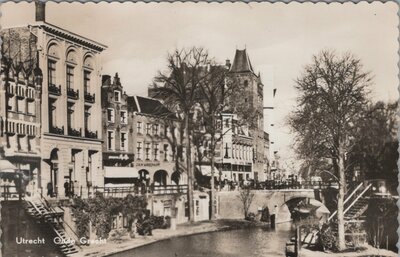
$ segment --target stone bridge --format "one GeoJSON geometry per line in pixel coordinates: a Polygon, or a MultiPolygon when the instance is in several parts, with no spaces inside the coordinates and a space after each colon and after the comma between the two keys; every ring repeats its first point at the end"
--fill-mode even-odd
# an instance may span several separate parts
{"type": "MultiPolygon", "coordinates": [[[[284,189],[280,190],[253,190],[254,197],[250,207],[249,212],[258,213],[258,211],[267,207],[271,215],[276,214],[276,223],[289,221],[291,220],[290,209],[294,207],[297,203],[306,198],[316,199],[321,201],[319,189],[284,189]]],[[[243,204],[239,197],[240,193],[239,191],[221,191],[216,194],[217,200],[217,217],[223,219],[243,219],[244,217],[243,204]]]]}

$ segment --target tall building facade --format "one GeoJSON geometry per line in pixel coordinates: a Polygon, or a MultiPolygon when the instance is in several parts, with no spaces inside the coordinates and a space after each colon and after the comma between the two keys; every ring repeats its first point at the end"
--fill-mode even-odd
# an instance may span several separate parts
{"type": "Polygon", "coordinates": [[[134,165],[138,171],[140,179],[157,186],[164,185],[176,185],[187,184],[187,175],[184,170],[185,164],[185,150],[182,146],[181,136],[179,128],[180,124],[177,120],[175,114],[171,112],[158,100],[140,96],[134,96],[135,111],[134,114],[134,142],[133,140],[135,160],[134,165]]]}
{"type": "Polygon", "coordinates": [[[0,75],[1,79],[0,94],[0,158],[5,158],[11,162],[14,166],[23,171],[25,175],[29,177],[29,183],[27,189],[30,193],[37,191],[38,184],[37,179],[40,169],[40,161],[41,157],[40,140],[41,127],[40,118],[42,77],[42,71],[38,68],[37,55],[34,39],[27,28],[18,28],[15,33],[11,31],[1,33],[3,42],[0,75]],[[19,40],[26,42],[28,47],[24,48],[19,46],[19,40]]]}
{"type": "MultiPolygon", "coordinates": [[[[247,179],[264,180],[266,171],[265,168],[265,151],[263,105],[263,94],[264,86],[261,80],[260,74],[255,73],[246,49],[242,50],[236,50],[235,56],[232,64],[228,63],[229,70],[227,75],[235,83],[239,83],[241,89],[243,89],[241,102],[240,104],[249,106],[249,110],[252,110],[256,116],[254,124],[249,124],[248,129],[246,126],[236,127],[236,132],[232,132],[234,136],[230,141],[230,136],[226,136],[224,148],[225,153],[231,151],[231,156],[239,159],[239,164],[232,164],[232,173],[234,167],[244,169],[244,173],[238,173],[237,180],[247,179]],[[232,145],[227,147],[229,140],[232,145]],[[244,165],[242,167],[235,165],[244,165]]],[[[227,115],[224,126],[229,125],[230,121],[233,126],[236,120],[243,118],[239,114],[235,114],[235,119],[229,118],[227,115]]],[[[227,167],[225,163],[229,160],[224,160],[225,170],[227,167]]]]}
{"type": "Polygon", "coordinates": [[[180,146],[179,123],[174,114],[161,104],[159,100],[140,96],[128,96],[124,91],[117,73],[113,79],[107,75],[103,75],[102,83],[103,133],[103,160],[105,172],[105,186],[120,186],[128,184],[140,184],[144,183],[149,186],[153,184],[159,186],[186,184],[186,177],[181,167],[184,160],[183,150],[180,146]]]}
{"type": "MultiPolygon", "coordinates": [[[[40,167],[37,178],[38,187],[45,195],[46,189],[51,191],[49,196],[65,197],[64,186],[65,182],[78,195],[87,196],[90,188],[94,186],[99,186],[103,185],[101,123],[96,121],[96,117],[101,117],[101,80],[100,76],[101,64],[100,53],[107,47],[99,43],[53,25],[45,21],[45,2],[36,2],[36,22],[23,27],[2,29],[3,47],[6,57],[11,56],[12,50],[4,50],[14,48],[20,53],[18,62],[23,64],[34,63],[42,72],[42,83],[40,93],[40,108],[36,108],[36,122],[41,126],[35,132],[40,139],[40,167]],[[18,38],[20,44],[13,44],[13,39],[18,38]]],[[[8,104],[12,104],[9,110],[15,110],[18,116],[23,117],[18,113],[21,108],[26,108],[26,114],[31,113],[29,97],[23,100],[12,101],[12,97],[8,104]]],[[[26,87],[29,88],[29,79],[26,87]]],[[[16,139],[20,137],[18,133],[16,139]]]]}

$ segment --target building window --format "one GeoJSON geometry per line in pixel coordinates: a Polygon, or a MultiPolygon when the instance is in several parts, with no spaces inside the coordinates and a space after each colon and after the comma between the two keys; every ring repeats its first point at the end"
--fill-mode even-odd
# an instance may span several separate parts
{"type": "Polygon", "coordinates": [[[67,123],[68,129],[70,129],[74,126],[72,126],[73,121],[74,105],[75,104],[69,103],[68,102],[67,109],[67,123]]]}
{"type": "Polygon", "coordinates": [[[142,131],[142,122],[137,122],[137,133],[140,133],[141,135],[142,131]]]}
{"type": "Polygon", "coordinates": [[[108,150],[114,150],[115,148],[115,141],[114,132],[112,131],[108,131],[107,134],[107,144],[108,150]]]}
{"type": "Polygon", "coordinates": [[[142,142],[137,142],[137,159],[140,160],[141,160],[142,156],[142,142]]]}
{"type": "Polygon", "coordinates": [[[107,110],[107,121],[111,123],[114,123],[115,121],[115,114],[114,109],[110,108],[108,109],[107,110]]]}
{"type": "Polygon", "coordinates": [[[146,156],[146,160],[150,160],[150,152],[151,148],[150,147],[150,143],[146,143],[146,148],[145,149],[146,153],[145,151],[146,156]]]}
{"type": "Polygon", "coordinates": [[[30,115],[35,115],[35,102],[28,102],[27,107],[27,114],[30,115]]]}
{"type": "Polygon", "coordinates": [[[85,95],[89,93],[90,93],[90,75],[91,75],[90,71],[86,71],[85,69],[84,74],[84,91],[85,95]]]}
{"type": "Polygon", "coordinates": [[[157,161],[158,161],[159,145],[158,143],[154,143],[154,160],[157,161]]]}
{"type": "Polygon", "coordinates": [[[55,100],[51,99],[49,99],[49,106],[48,104],[49,110],[49,126],[51,127],[55,127],[56,123],[56,104],[55,100]]]}
{"type": "Polygon", "coordinates": [[[121,92],[119,91],[114,91],[114,101],[116,102],[120,102],[121,100],[121,92]]]}
{"type": "Polygon", "coordinates": [[[127,147],[128,145],[127,140],[128,142],[127,137],[127,133],[125,132],[121,132],[121,150],[126,151],[127,151],[127,147]]]}
{"type": "Polygon", "coordinates": [[[158,124],[154,124],[153,127],[153,135],[158,135],[159,129],[159,125],[158,124]]]}
{"type": "Polygon", "coordinates": [[[25,104],[25,100],[23,99],[18,99],[17,97],[17,112],[22,113],[26,110],[25,104]]]}
{"type": "Polygon", "coordinates": [[[127,124],[127,112],[128,111],[124,110],[120,112],[121,123],[123,124],[127,124]]]}
{"type": "Polygon", "coordinates": [[[74,67],[73,67],[69,65],[67,65],[66,73],[66,77],[67,89],[72,89],[75,87],[73,87],[74,71],[74,67]]]}
{"type": "Polygon", "coordinates": [[[146,125],[146,134],[149,135],[151,134],[151,130],[152,124],[148,123],[146,125]]]}
{"type": "Polygon", "coordinates": [[[51,85],[56,85],[56,61],[50,60],[48,60],[48,84],[51,85]]]}
{"type": "Polygon", "coordinates": [[[85,131],[88,131],[89,129],[89,123],[91,114],[90,111],[90,106],[85,106],[85,110],[84,125],[85,131]]]}
{"type": "Polygon", "coordinates": [[[168,144],[164,144],[164,161],[168,161],[168,144]]]}

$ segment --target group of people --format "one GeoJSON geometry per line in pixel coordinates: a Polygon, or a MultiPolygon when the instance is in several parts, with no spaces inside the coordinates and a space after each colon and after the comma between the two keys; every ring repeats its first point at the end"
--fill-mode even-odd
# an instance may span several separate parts
{"type": "MultiPolygon", "coordinates": [[[[74,189],[74,182],[72,181],[65,181],[64,186],[64,193],[65,197],[73,197],[75,196],[74,189]]],[[[55,197],[56,195],[54,191],[53,184],[54,183],[49,182],[47,185],[47,196],[51,197],[55,197]]]]}

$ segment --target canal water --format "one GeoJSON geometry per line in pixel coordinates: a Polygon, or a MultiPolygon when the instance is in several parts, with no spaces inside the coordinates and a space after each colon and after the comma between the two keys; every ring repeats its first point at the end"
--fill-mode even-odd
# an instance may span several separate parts
{"type": "Polygon", "coordinates": [[[293,234],[294,228],[290,222],[277,225],[275,230],[267,228],[255,228],[227,231],[215,232],[189,236],[170,239],[109,256],[116,257],[207,257],[278,257],[285,256],[285,247],[286,243],[293,234]]]}

